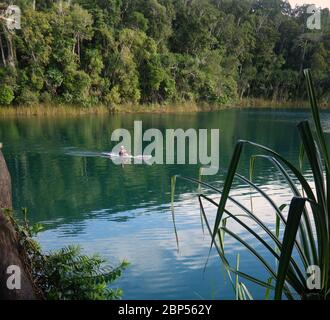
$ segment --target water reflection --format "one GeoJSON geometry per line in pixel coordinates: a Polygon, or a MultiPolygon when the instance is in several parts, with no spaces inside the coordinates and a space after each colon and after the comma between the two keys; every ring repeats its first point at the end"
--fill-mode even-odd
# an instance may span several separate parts
{"type": "MultiPolygon", "coordinates": [[[[299,140],[296,125],[300,120],[308,118],[307,112],[259,110],[228,110],[223,112],[176,115],[152,115],[98,116],[75,118],[28,118],[0,120],[0,139],[4,144],[4,150],[12,177],[15,208],[29,207],[31,221],[45,223],[46,230],[38,237],[45,249],[56,249],[69,244],[80,244],[88,254],[98,252],[114,263],[126,258],[131,262],[131,266],[117,284],[124,289],[126,299],[196,299],[205,298],[228,299],[233,298],[233,292],[228,283],[216,252],[212,252],[207,270],[203,273],[210,243],[209,235],[202,232],[198,201],[196,197],[197,186],[184,181],[178,181],[175,202],[176,219],[181,249],[177,251],[170,208],[170,177],[175,174],[198,177],[199,166],[162,165],[144,166],[117,166],[100,154],[111,149],[110,139],[112,130],[119,128],[133,130],[134,120],[142,120],[144,129],[158,128],[162,131],[171,128],[220,128],[220,166],[226,168],[236,140],[242,138],[268,145],[289,158],[293,163],[298,164],[299,140]]],[[[280,204],[290,201],[289,189],[278,173],[265,160],[258,160],[254,180],[259,185],[280,204]]],[[[227,238],[226,249],[231,254],[230,258],[233,262],[238,251],[241,255],[242,271],[266,277],[265,271],[235,240],[227,238]]],[[[263,222],[275,228],[275,211],[253,192],[253,201],[256,212],[263,222]]],[[[235,180],[235,188],[232,193],[249,208],[250,204],[250,188],[235,180]]],[[[223,174],[203,178],[221,189],[223,174]]],[[[256,298],[262,298],[265,292],[249,284],[249,288],[256,298]]],[[[236,225],[230,226],[257,247],[256,243],[236,225]]],[[[244,152],[242,163],[249,163],[249,157],[257,151],[249,149],[244,152]]],[[[215,215],[215,209],[208,205],[206,211],[212,223],[215,215]]],[[[248,176],[248,167],[242,166],[240,172],[248,176]]],[[[216,200],[219,196],[208,191],[209,196],[216,200]]],[[[264,233],[259,232],[262,237],[269,241],[264,233]]],[[[233,205],[230,210],[238,210],[233,205]]],[[[258,247],[265,256],[265,251],[258,247]]]]}

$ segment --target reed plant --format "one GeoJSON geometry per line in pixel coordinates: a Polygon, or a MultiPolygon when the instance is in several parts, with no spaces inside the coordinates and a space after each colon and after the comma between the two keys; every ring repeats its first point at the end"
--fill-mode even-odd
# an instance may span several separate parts
{"type": "Polygon", "coordinates": [[[220,201],[216,201],[204,193],[198,195],[202,215],[211,236],[211,248],[215,247],[222,262],[229,274],[235,274],[237,278],[235,289],[237,299],[243,299],[252,298],[244,284],[237,279],[242,278],[266,289],[266,299],[273,293],[274,300],[281,300],[284,296],[288,299],[330,299],[330,158],[324,132],[321,125],[320,114],[310,70],[304,70],[314,127],[312,131],[309,121],[303,121],[298,124],[298,129],[301,141],[299,168],[290,162],[286,157],[267,147],[251,141],[241,140],[237,142],[221,189],[200,180],[187,177],[176,176],[197,184],[220,195],[220,201]],[[279,205],[259,186],[252,180],[257,160],[261,158],[267,160],[281,175],[285,180],[291,191],[292,197],[286,214],[284,215],[285,205],[279,205]],[[257,216],[253,207],[247,206],[236,197],[230,194],[233,188],[233,184],[236,178],[255,191],[268,203],[275,213],[276,228],[274,230],[257,216]],[[232,266],[224,245],[226,236],[237,241],[256,258],[266,271],[268,278],[242,272],[237,267],[232,266]],[[244,148],[252,148],[256,153],[252,155],[249,163],[250,175],[246,177],[238,173],[239,164],[244,148]],[[228,220],[233,221],[246,231],[258,244],[257,248],[240,234],[228,226],[228,220]],[[216,208],[215,224],[211,227],[210,218],[206,212],[206,203],[216,208]],[[312,179],[308,179],[302,172],[301,164],[306,158],[312,173],[312,179]],[[314,273],[313,286],[310,285],[310,270],[320,270],[319,274],[314,273]],[[271,242],[267,241],[262,233],[256,232],[254,227],[248,221],[259,227],[271,242]],[[275,266],[265,258],[264,251],[275,259],[275,266]]]}

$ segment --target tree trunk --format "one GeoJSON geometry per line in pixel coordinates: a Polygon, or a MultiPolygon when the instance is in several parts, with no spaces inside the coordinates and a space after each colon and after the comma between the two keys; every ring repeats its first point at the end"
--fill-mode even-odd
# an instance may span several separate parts
{"type": "Polygon", "coordinates": [[[5,55],[4,51],[3,44],[1,36],[1,33],[0,35],[0,48],[2,60],[4,67],[5,67],[7,66],[6,61],[5,55]]]}
{"type": "Polygon", "coordinates": [[[8,59],[9,65],[11,65],[14,69],[15,67],[15,54],[14,50],[12,37],[10,33],[8,32],[7,38],[8,48],[8,59]]]}
{"type": "Polygon", "coordinates": [[[5,26],[3,23],[2,25],[4,33],[7,43],[7,60],[8,64],[14,68],[15,68],[16,55],[15,52],[13,44],[12,34],[9,31],[5,26]]]}
{"type": "Polygon", "coordinates": [[[31,278],[23,263],[22,254],[17,235],[12,225],[6,215],[4,209],[12,209],[11,178],[6,163],[1,150],[1,144],[0,147],[0,300],[36,300],[37,298],[31,278]],[[15,281],[12,281],[13,270],[8,275],[8,267],[12,266],[18,267],[20,271],[20,275],[15,271],[15,281]],[[17,285],[20,279],[20,289],[12,289],[8,288],[8,283],[17,285]]]}

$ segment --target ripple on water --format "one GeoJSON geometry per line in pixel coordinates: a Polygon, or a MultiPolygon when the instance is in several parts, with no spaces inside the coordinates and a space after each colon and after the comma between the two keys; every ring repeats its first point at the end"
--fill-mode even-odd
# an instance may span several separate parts
{"type": "MultiPolygon", "coordinates": [[[[193,177],[198,177],[198,166],[117,166],[100,154],[110,148],[111,129],[121,127],[131,130],[135,115],[51,120],[0,120],[0,136],[6,147],[5,151],[12,177],[15,207],[29,207],[31,222],[42,222],[46,228],[38,237],[45,250],[56,249],[72,244],[81,245],[86,253],[99,253],[114,265],[126,258],[132,264],[115,285],[123,288],[126,299],[192,299],[211,298],[224,299],[233,298],[233,293],[228,281],[224,281],[224,271],[216,253],[213,249],[205,272],[204,267],[209,252],[210,240],[207,228],[202,232],[200,210],[197,195],[199,191],[196,185],[178,179],[175,200],[175,219],[179,241],[178,251],[172,219],[170,177],[176,174],[193,177]]],[[[186,127],[197,128],[221,128],[220,164],[226,169],[236,139],[241,137],[269,145],[298,166],[299,140],[296,125],[298,121],[309,117],[308,113],[289,111],[227,110],[219,113],[175,116],[163,115],[157,116],[157,125],[160,129],[186,127]]],[[[283,178],[268,162],[259,160],[256,164],[253,181],[259,186],[279,205],[290,201],[290,192],[283,178]]],[[[265,272],[258,262],[235,240],[226,235],[225,249],[231,262],[235,264],[237,253],[241,254],[241,270],[266,278],[265,272]]],[[[262,222],[275,229],[275,210],[254,190],[252,194],[254,212],[262,222]]],[[[251,189],[236,179],[231,194],[249,209],[251,205],[251,189]]],[[[260,251],[271,264],[275,260],[235,223],[229,221],[229,227],[260,251]]],[[[205,209],[211,226],[213,226],[217,207],[205,202],[205,209]]],[[[221,189],[223,185],[224,174],[213,177],[202,177],[208,182],[221,189]]],[[[250,171],[243,164],[249,162],[250,151],[246,149],[240,167],[241,173],[248,176],[250,171]]],[[[264,290],[257,289],[249,283],[248,287],[257,298],[263,298],[264,290]]],[[[202,188],[216,203],[220,201],[219,193],[202,188]]],[[[270,244],[268,237],[254,224],[248,221],[250,226],[270,244]]],[[[151,126],[154,122],[154,117],[141,115],[141,119],[151,126]]],[[[227,207],[236,214],[242,213],[238,207],[229,202],[227,207]]],[[[308,180],[313,179],[307,165],[304,172],[308,180]]],[[[328,132],[327,117],[324,126],[328,132]]]]}

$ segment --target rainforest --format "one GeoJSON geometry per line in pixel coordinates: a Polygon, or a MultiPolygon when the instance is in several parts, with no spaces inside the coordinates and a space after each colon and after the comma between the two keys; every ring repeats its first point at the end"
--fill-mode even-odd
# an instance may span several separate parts
{"type": "Polygon", "coordinates": [[[36,106],[36,110],[46,105],[72,105],[85,107],[102,106],[114,110],[121,105],[145,106],[188,103],[187,108],[193,104],[234,105],[245,100],[276,101],[280,103],[307,100],[302,72],[306,68],[312,68],[319,100],[325,103],[329,97],[330,75],[330,18],[328,9],[322,9],[320,13],[321,29],[309,29],[307,21],[311,16],[308,5],[292,7],[289,2],[278,0],[119,0],[86,0],[58,1],[19,0],[12,2],[21,8],[21,29],[13,31],[8,29],[4,20],[0,20],[0,106],[36,106]]]}

